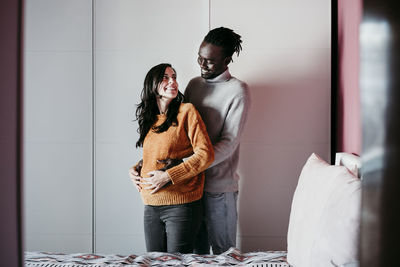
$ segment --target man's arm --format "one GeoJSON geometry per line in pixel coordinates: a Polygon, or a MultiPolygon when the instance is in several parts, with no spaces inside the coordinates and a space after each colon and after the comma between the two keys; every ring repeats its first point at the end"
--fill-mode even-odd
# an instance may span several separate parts
{"type": "Polygon", "coordinates": [[[240,142],[240,138],[242,134],[244,128],[251,102],[250,97],[248,90],[245,90],[246,94],[241,95],[235,98],[232,103],[225,119],[224,127],[221,133],[219,141],[213,144],[215,156],[214,162],[209,166],[212,167],[222,162],[231,156],[238,146],[240,142]]]}

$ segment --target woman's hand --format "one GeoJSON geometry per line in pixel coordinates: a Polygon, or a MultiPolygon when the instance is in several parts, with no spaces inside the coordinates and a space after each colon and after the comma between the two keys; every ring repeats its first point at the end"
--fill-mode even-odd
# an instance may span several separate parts
{"type": "Polygon", "coordinates": [[[163,171],[155,170],[157,171],[152,171],[147,174],[151,177],[147,178],[142,178],[142,184],[150,185],[147,187],[143,189],[153,189],[151,193],[152,194],[157,192],[158,191],[165,185],[169,182],[171,181],[170,177],[167,172],[163,171]]]}
{"type": "Polygon", "coordinates": [[[139,192],[140,192],[142,188],[141,187],[140,183],[141,183],[140,181],[141,177],[139,176],[139,172],[133,167],[132,166],[129,170],[129,174],[130,178],[138,191],[139,192]]]}

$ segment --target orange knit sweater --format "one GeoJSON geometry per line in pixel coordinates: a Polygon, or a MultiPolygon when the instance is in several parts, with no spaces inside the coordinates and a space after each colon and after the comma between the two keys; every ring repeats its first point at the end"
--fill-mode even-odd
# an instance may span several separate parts
{"type": "MultiPolygon", "coordinates": [[[[178,126],[171,125],[167,131],[160,133],[156,133],[150,130],[144,139],[143,148],[143,164],[141,172],[141,177],[149,177],[148,172],[162,168],[164,165],[156,161],[171,158],[180,159],[187,158],[184,162],[172,168],[167,170],[172,182],[162,188],[154,194],[150,194],[151,190],[141,189],[141,196],[145,205],[170,205],[188,203],[198,200],[202,197],[204,185],[204,170],[214,161],[214,153],[212,145],[207,133],[206,128],[199,114],[192,104],[188,103],[182,103],[177,116],[178,126]]],[[[155,124],[157,126],[164,122],[167,117],[164,115],[158,115],[158,119],[155,124]]]]}

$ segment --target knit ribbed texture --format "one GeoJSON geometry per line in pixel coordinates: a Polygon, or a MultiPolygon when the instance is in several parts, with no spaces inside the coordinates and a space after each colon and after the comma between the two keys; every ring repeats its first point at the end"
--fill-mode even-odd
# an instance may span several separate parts
{"type": "MultiPolygon", "coordinates": [[[[201,199],[204,186],[204,175],[203,171],[211,164],[214,159],[214,153],[212,145],[207,133],[206,128],[199,114],[192,104],[181,104],[177,118],[178,122],[177,126],[172,125],[167,131],[160,133],[156,133],[150,130],[145,139],[143,145],[143,166],[141,172],[141,177],[149,177],[148,172],[163,168],[163,164],[157,162],[157,160],[163,160],[169,158],[180,159],[187,158],[184,162],[172,168],[167,170],[172,182],[164,187],[154,194],[150,194],[151,190],[142,189],[141,194],[144,204],[149,205],[169,205],[189,203],[201,199]]],[[[166,115],[159,115],[155,126],[159,125],[165,121],[166,115]]]]}
{"type": "Polygon", "coordinates": [[[228,69],[225,72],[211,80],[207,80],[200,77],[193,78],[189,83],[185,91],[185,99],[193,104],[201,115],[207,128],[208,133],[213,145],[215,155],[215,159],[211,166],[205,172],[205,192],[233,192],[238,191],[238,185],[239,175],[237,171],[239,161],[240,141],[244,128],[251,102],[249,89],[247,84],[231,76],[228,69]]]}

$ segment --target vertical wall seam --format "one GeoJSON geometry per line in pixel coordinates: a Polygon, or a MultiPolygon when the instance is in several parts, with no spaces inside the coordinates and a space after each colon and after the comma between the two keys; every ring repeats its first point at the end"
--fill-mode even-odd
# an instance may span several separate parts
{"type": "Polygon", "coordinates": [[[209,3],[208,10],[208,17],[209,15],[208,22],[208,31],[212,30],[211,29],[211,0],[209,0],[208,5],[209,3]]]}
{"type": "Polygon", "coordinates": [[[339,89],[339,66],[338,33],[338,0],[332,0],[331,3],[331,66],[331,99],[330,103],[331,105],[330,110],[331,114],[330,131],[330,162],[334,165],[335,158],[335,154],[338,149],[338,119],[337,115],[338,109],[337,105],[339,89]]]}
{"type": "Polygon", "coordinates": [[[91,13],[92,11],[91,17],[92,21],[91,30],[91,64],[92,64],[91,68],[92,74],[92,130],[92,153],[91,157],[92,161],[92,202],[92,253],[96,253],[96,224],[95,220],[96,216],[96,194],[95,190],[96,186],[95,163],[95,0],[91,0],[91,13]]]}

